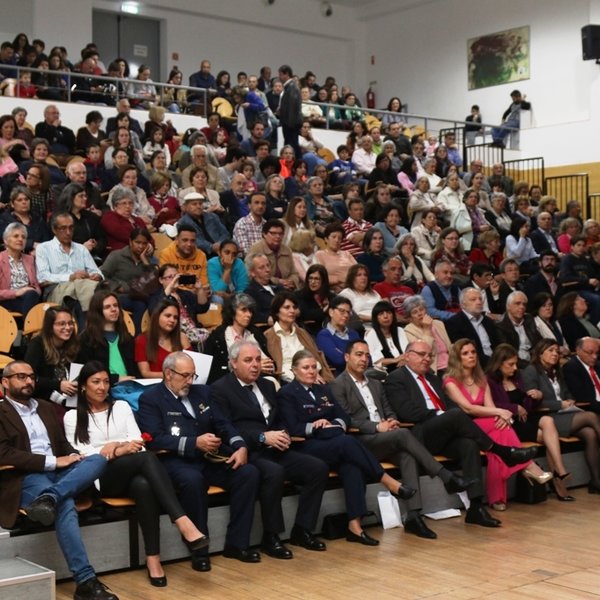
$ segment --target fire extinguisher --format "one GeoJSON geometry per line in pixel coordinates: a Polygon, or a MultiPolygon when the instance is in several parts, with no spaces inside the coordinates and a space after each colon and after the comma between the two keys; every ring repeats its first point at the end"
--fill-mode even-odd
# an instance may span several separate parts
{"type": "Polygon", "coordinates": [[[375,99],[375,94],[372,89],[370,86],[366,94],[366,96],[367,108],[374,109],[376,100],[375,99]]]}

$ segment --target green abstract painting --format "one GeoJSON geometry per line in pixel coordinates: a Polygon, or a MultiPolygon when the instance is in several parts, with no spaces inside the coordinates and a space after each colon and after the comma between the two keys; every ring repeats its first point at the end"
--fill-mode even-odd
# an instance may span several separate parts
{"type": "Polygon", "coordinates": [[[517,81],[530,79],[530,57],[529,46],[530,32],[528,26],[521,27],[470,39],[467,44],[468,66],[468,86],[469,90],[492,86],[517,81]]]}

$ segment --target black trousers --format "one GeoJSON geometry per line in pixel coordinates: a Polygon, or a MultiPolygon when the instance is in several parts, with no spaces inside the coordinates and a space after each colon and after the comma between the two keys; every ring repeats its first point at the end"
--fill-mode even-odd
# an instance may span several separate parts
{"type": "Polygon", "coordinates": [[[247,464],[235,470],[228,468],[224,465],[210,463],[201,458],[193,459],[185,459],[173,456],[167,456],[162,460],[173,483],[179,499],[186,513],[200,530],[208,536],[208,498],[207,491],[210,484],[225,488],[229,493],[230,520],[227,529],[225,545],[241,549],[248,548],[260,476],[259,472],[253,465],[247,464]]]}
{"type": "Polygon", "coordinates": [[[146,555],[156,555],[160,553],[160,539],[159,524],[161,509],[167,513],[172,522],[185,515],[184,511],[177,498],[167,472],[155,454],[148,452],[141,452],[134,454],[126,455],[109,462],[100,480],[100,488],[103,495],[110,496],[117,496],[128,495],[136,501],[136,512],[144,540],[146,555]]]}
{"type": "Polygon", "coordinates": [[[264,532],[273,533],[280,533],[284,531],[285,527],[281,503],[282,499],[284,483],[287,479],[300,488],[298,506],[295,520],[295,524],[311,531],[315,528],[319,513],[322,498],[328,479],[329,470],[327,464],[318,458],[293,450],[283,452],[270,448],[266,448],[260,451],[252,453],[249,461],[259,469],[261,477],[259,496],[264,532]]]}
{"type": "Polygon", "coordinates": [[[347,511],[349,520],[364,516],[368,513],[365,497],[365,482],[379,482],[385,472],[372,453],[355,438],[345,434],[325,440],[309,439],[299,445],[301,451],[320,458],[339,473],[343,486],[347,511]]]}
{"type": "Polygon", "coordinates": [[[468,496],[473,499],[484,496],[483,476],[481,465],[480,450],[488,450],[493,444],[492,440],[474,423],[470,417],[458,409],[452,409],[416,425],[413,429],[413,433],[419,437],[427,449],[433,454],[442,454],[460,462],[465,477],[478,480],[467,489],[468,496]]]}

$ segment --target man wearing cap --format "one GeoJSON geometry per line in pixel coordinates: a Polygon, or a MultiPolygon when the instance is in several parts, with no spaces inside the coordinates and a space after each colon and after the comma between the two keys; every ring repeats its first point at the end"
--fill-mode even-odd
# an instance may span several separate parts
{"type": "Polygon", "coordinates": [[[208,256],[216,255],[220,246],[221,242],[229,238],[229,234],[217,215],[210,212],[205,213],[203,209],[204,201],[204,195],[194,191],[184,195],[182,206],[182,211],[183,215],[177,224],[178,227],[185,224],[191,226],[196,232],[196,246],[204,252],[208,256]]]}
{"type": "Polygon", "coordinates": [[[531,104],[525,100],[526,96],[522,96],[520,90],[514,90],[511,94],[512,103],[504,113],[502,117],[502,125],[492,129],[492,135],[493,141],[492,146],[500,147],[504,147],[504,139],[511,133],[511,129],[519,129],[520,125],[520,114],[521,110],[531,110],[531,104]]]}

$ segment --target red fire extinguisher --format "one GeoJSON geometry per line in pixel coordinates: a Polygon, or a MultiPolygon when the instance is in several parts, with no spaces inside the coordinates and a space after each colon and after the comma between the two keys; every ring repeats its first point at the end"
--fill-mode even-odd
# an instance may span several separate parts
{"type": "Polygon", "coordinates": [[[375,99],[375,94],[372,89],[370,86],[366,94],[366,96],[367,108],[374,109],[376,100],[375,99]]]}

